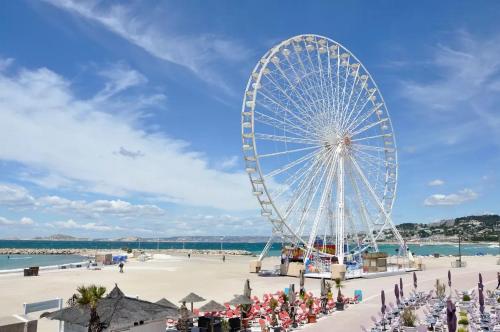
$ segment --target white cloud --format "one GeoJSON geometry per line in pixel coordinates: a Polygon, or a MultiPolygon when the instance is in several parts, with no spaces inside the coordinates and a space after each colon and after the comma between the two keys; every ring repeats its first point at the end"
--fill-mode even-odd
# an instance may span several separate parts
{"type": "Polygon", "coordinates": [[[432,121],[426,130],[432,130],[432,126],[438,126],[439,130],[428,144],[434,148],[438,142],[445,145],[456,145],[460,143],[473,143],[475,149],[480,144],[497,144],[500,140],[500,117],[498,117],[500,99],[496,89],[500,86],[500,35],[484,37],[476,37],[462,31],[454,33],[455,39],[450,39],[447,45],[438,45],[434,50],[432,61],[426,64],[426,71],[432,72],[432,76],[422,76],[421,81],[402,81],[402,94],[414,103],[418,112],[419,122],[423,123],[427,119],[432,121]],[[480,139],[486,137],[490,139],[480,139]]]}
{"type": "Polygon", "coordinates": [[[223,170],[231,169],[238,165],[238,163],[239,159],[241,158],[235,155],[227,158],[221,161],[219,168],[223,170]]]}
{"type": "Polygon", "coordinates": [[[463,203],[477,199],[478,194],[470,189],[465,189],[458,191],[460,192],[444,195],[446,194],[435,194],[428,197],[424,200],[424,205],[429,206],[450,206],[463,204],[463,203]]]}
{"type": "Polygon", "coordinates": [[[64,212],[70,214],[78,214],[97,218],[103,215],[108,215],[123,218],[150,218],[161,217],[165,215],[165,211],[157,206],[155,205],[135,205],[125,201],[119,200],[97,200],[92,202],[70,200],[56,196],[46,196],[38,199],[37,201],[41,207],[45,207],[50,210],[64,212]]]}
{"type": "Polygon", "coordinates": [[[19,186],[3,184],[0,184],[0,206],[13,207],[24,207],[31,206],[35,204],[35,200],[29,193],[25,188],[19,186]]]}
{"type": "Polygon", "coordinates": [[[11,226],[19,226],[34,225],[35,223],[32,219],[27,217],[23,217],[18,221],[11,220],[0,216],[0,225],[11,226]]]}
{"type": "Polygon", "coordinates": [[[34,222],[31,218],[27,217],[23,217],[22,219],[21,217],[20,224],[25,225],[33,225],[34,223],[34,222]]]}
{"type": "MultiPolygon", "coordinates": [[[[36,209],[41,208],[56,212],[62,212],[68,214],[76,214],[88,217],[98,218],[102,216],[115,216],[123,219],[138,218],[156,218],[165,216],[166,212],[158,206],[147,204],[148,205],[134,204],[121,200],[97,200],[89,202],[82,200],[72,200],[56,196],[33,197],[25,187],[4,184],[0,186],[0,207],[4,206],[12,208],[31,208],[36,209]]],[[[24,224],[28,224],[29,221],[25,219],[24,224]]]]}
{"type": "Polygon", "coordinates": [[[445,182],[442,180],[440,179],[436,179],[431,181],[427,184],[430,186],[440,186],[444,184],[445,182]]]}
{"type": "Polygon", "coordinates": [[[91,231],[110,231],[115,230],[117,229],[116,225],[115,227],[106,225],[98,224],[93,222],[89,223],[79,223],[73,220],[74,219],[70,219],[66,221],[59,221],[52,223],[53,226],[58,228],[67,229],[77,229],[91,231]]]}
{"type": "Polygon", "coordinates": [[[222,61],[226,63],[237,62],[247,57],[248,53],[247,49],[233,40],[207,33],[201,33],[189,35],[167,29],[164,25],[168,18],[162,17],[161,22],[156,22],[151,14],[141,15],[130,6],[126,6],[122,4],[105,5],[91,1],[57,0],[45,0],[50,4],[91,21],[99,23],[105,28],[144,50],[157,58],[183,66],[188,68],[202,79],[212,84],[216,84],[227,92],[231,90],[213,67],[214,61],[222,61]]]}
{"type": "Polygon", "coordinates": [[[13,74],[0,73],[0,140],[6,144],[0,144],[0,159],[17,162],[30,168],[34,177],[38,174],[50,174],[61,182],[65,179],[72,184],[71,189],[113,195],[141,194],[151,197],[163,197],[182,204],[236,210],[256,208],[255,202],[249,194],[248,180],[242,172],[235,173],[223,172],[210,168],[204,155],[189,149],[188,143],[170,138],[162,134],[143,131],[136,117],[122,114],[115,104],[117,99],[112,96],[97,103],[90,99],[80,99],[73,93],[70,82],[45,67],[34,70],[23,69],[13,74]],[[142,154],[140,158],[132,158],[116,152],[121,148],[142,154]]]}

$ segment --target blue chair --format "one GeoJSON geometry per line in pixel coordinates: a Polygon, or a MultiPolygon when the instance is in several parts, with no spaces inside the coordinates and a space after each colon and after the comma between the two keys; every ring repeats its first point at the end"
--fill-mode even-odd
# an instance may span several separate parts
{"type": "Polygon", "coordinates": [[[361,302],[363,297],[362,296],[362,291],[360,290],[356,290],[354,291],[354,295],[355,299],[357,297],[359,302],[361,302]]]}

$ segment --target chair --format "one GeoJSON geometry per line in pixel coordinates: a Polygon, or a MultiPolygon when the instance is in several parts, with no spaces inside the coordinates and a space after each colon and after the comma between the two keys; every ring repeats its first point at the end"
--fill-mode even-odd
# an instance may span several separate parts
{"type": "Polygon", "coordinates": [[[230,328],[230,332],[235,332],[240,330],[241,328],[241,319],[238,317],[234,317],[236,318],[230,318],[228,321],[230,328]]]}

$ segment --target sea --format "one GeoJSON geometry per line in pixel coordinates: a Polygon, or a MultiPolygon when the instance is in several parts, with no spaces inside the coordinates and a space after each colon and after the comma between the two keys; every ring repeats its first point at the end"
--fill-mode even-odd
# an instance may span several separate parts
{"type": "MultiPolygon", "coordinates": [[[[238,243],[204,242],[140,242],[136,241],[132,242],[110,241],[58,241],[36,240],[0,240],[0,248],[26,248],[49,249],[118,249],[124,248],[137,249],[192,249],[201,250],[205,249],[220,250],[221,248],[225,250],[245,250],[251,252],[256,255],[259,255],[266,243],[238,243]]],[[[74,255],[9,255],[0,255],[0,270],[17,269],[32,266],[47,266],[81,262],[85,261],[85,257],[74,255]]],[[[445,256],[458,254],[458,244],[430,244],[416,245],[410,244],[409,249],[413,254],[426,256],[438,253],[445,256]]],[[[462,255],[495,255],[500,254],[500,250],[498,244],[461,244],[461,251],[462,255]]],[[[391,254],[396,255],[397,245],[383,244],[379,244],[379,250],[391,254]]],[[[281,243],[275,243],[271,248],[269,254],[272,256],[279,256],[281,251],[281,243]]]]}

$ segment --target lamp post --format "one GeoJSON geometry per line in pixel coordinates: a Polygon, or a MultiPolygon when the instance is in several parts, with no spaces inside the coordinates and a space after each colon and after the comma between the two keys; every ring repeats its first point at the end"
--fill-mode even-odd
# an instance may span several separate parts
{"type": "Polygon", "coordinates": [[[462,267],[461,252],[461,233],[459,233],[458,236],[459,248],[458,246],[459,250],[459,266],[457,267],[461,268],[462,267]]]}

